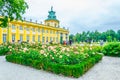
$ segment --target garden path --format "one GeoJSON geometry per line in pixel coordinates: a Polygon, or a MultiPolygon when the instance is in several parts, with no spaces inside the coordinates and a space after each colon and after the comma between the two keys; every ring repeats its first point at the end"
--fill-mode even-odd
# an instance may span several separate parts
{"type": "Polygon", "coordinates": [[[0,80],[120,80],[120,58],[108,57],[103,57],[102,61],[101,61],[97,64],[84,75],[81,77],[77,79],[75,78],[64,77],[64,76],[54,74],[41,70],[37,70],[27,66],[24,66],[12,63],[6,61],[4,56],[0,56],[0,80]]]}

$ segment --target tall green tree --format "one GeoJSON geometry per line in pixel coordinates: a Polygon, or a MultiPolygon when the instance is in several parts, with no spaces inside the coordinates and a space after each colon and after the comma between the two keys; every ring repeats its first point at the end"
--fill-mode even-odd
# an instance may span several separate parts
{"type": "Polygon", "coordinates": [[[81,35],[81,41],[83,42],[87,40],[87,36],[86,38],[87,34],[84,30],[81,35]]]}
{"type": "Polygon", "coordinates": [[[97,30],[95,31],[91,31],[93,32],[87,31],[88,32],[83,31],[82,33],[78,33],[74,35],[70,35],[70,38],[74,40],[72,41],[78,42],[79,44],[80,40],[82,42],[91,42],[92,41],[97,42],[101,40],[110,42],[115,41],[120,41],[120,31],[119,29],[116,33],[114,30],[108,30],[105,32],[98,32],[97,30]]]}
{"type": "Polygon", "coordinates": [[[78,32],[75,37],[75,42],[76,40],[78,44],[80,41],[80,34],[78,32]]]}
{"type": "Polygon", "coordinates": [[[118,30],[117,33],[117,40],[120,41],[120,30],[118,30]]]}
{"type": "Polygon", "coordinates": [[[107,36],[107,40],[108,42],[112,42],[113,41],[111,36],[107,36]]]}
{"type": "Polygon", "coordinates": [[[69,40],[75,41],[74,40],[74,35],[72,34],[69,35],[69,40]]]}
{"type": "Polygon", "coordinates": [[[107,30],[106,32],[106,36],[107,38],[111,38],[112,42],[116,37],[117,36],[114,30],[107,30]]]}
{"type": "Polygon", "coordinates": [[[28,8],[28,6],[26,2],[24,1],[26,0],[0,0],[0,27],[7,27],[8,26],[8,22],[14,20],[14,19],[17,20],[22,20],[22,14],[24,14],[26,9],[28,8]]]}
{"type": "Polygon", "coordinates": [[[100,40],[106,41],[107,37],[106,36],[106,32],[102,32],[104,33],[101,33],[100,40]]]}
{"type": "Polygon", "coordinates": [[[94,41],[97,42],[100,40],[100,36],[101,36],[100,32],[98,32],[97,29],[94,33],[94,41]]]}
{"type": "Polygon", "coordinates": [[[95,40],[94,37],[94,35],[95,37],[94,32],[90,32],[89,35],[89,37],[90,41],[95,40]]]}

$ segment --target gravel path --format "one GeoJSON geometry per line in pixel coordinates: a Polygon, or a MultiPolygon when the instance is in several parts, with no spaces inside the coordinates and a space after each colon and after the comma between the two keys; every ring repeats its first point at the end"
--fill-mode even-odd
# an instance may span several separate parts
{"type": "Polygon", "coordinates": [[[4,56],[0,56],[0,80],[120,80],[120,58],[106,57],[103,58],[102,61],[97,64],[84,75],[81,77],[77,79],[75,78],[64,77],[64,76],[53,74],[42,70],[38,70],[25,66],[20,65],[7,62],[6,61],[4,56]]]}

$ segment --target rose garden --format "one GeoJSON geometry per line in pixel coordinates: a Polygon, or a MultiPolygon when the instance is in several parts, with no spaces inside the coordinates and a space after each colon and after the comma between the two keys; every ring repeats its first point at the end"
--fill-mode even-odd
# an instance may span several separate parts
{"type": "Polygon", "coordinates": [[[77,78],[81,76],[85,73],[97,63],[101,60],[103,56],[109,56],[120,57],[120,43],[118,42],[113,42],[107,43],[103,46],[98,45],[94,44],[85,44],[81,46],[77,44],[77,45],[68,46],[70,45],[53,44],[43,45],[39,43],[26,43],[24,42],[20,44],[18,43],[13,43],[15,44],[9,43],[5,43],[1,45],[0,46],[0,55],[5,55],[6,57],[6,61],[11,62],[17,64],[33,67],[33,68],[45,70],[45,71],[54,73],[59,75],[60,74],[64,75],[65,76],[73,77],[77,78]]]}

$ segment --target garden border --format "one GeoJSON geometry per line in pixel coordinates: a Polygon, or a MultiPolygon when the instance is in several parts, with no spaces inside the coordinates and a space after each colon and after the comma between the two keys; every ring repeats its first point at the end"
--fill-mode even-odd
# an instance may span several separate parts
{"type": "Polygon", "coordinates": [[[95,56],[88,58],[85,60],[78,64],[72,65],[63,65],[55,63],[49,62],[43,62],[40,60],[39,59],[33,60],[30,58],[26,59],[25,56],[29,56],[29,54],[14,54],[16,53],[12,54],[6,55],[6,59],[7,61],[15,63],[24,65],[33,67],[37,69],[41,69],[52,72],[58,74],[63,74],[63,75],[77,78],[81,76],[86,72],[97,63],[102,59],[102,55],[100,54],[96,54],[95,56]]]}

